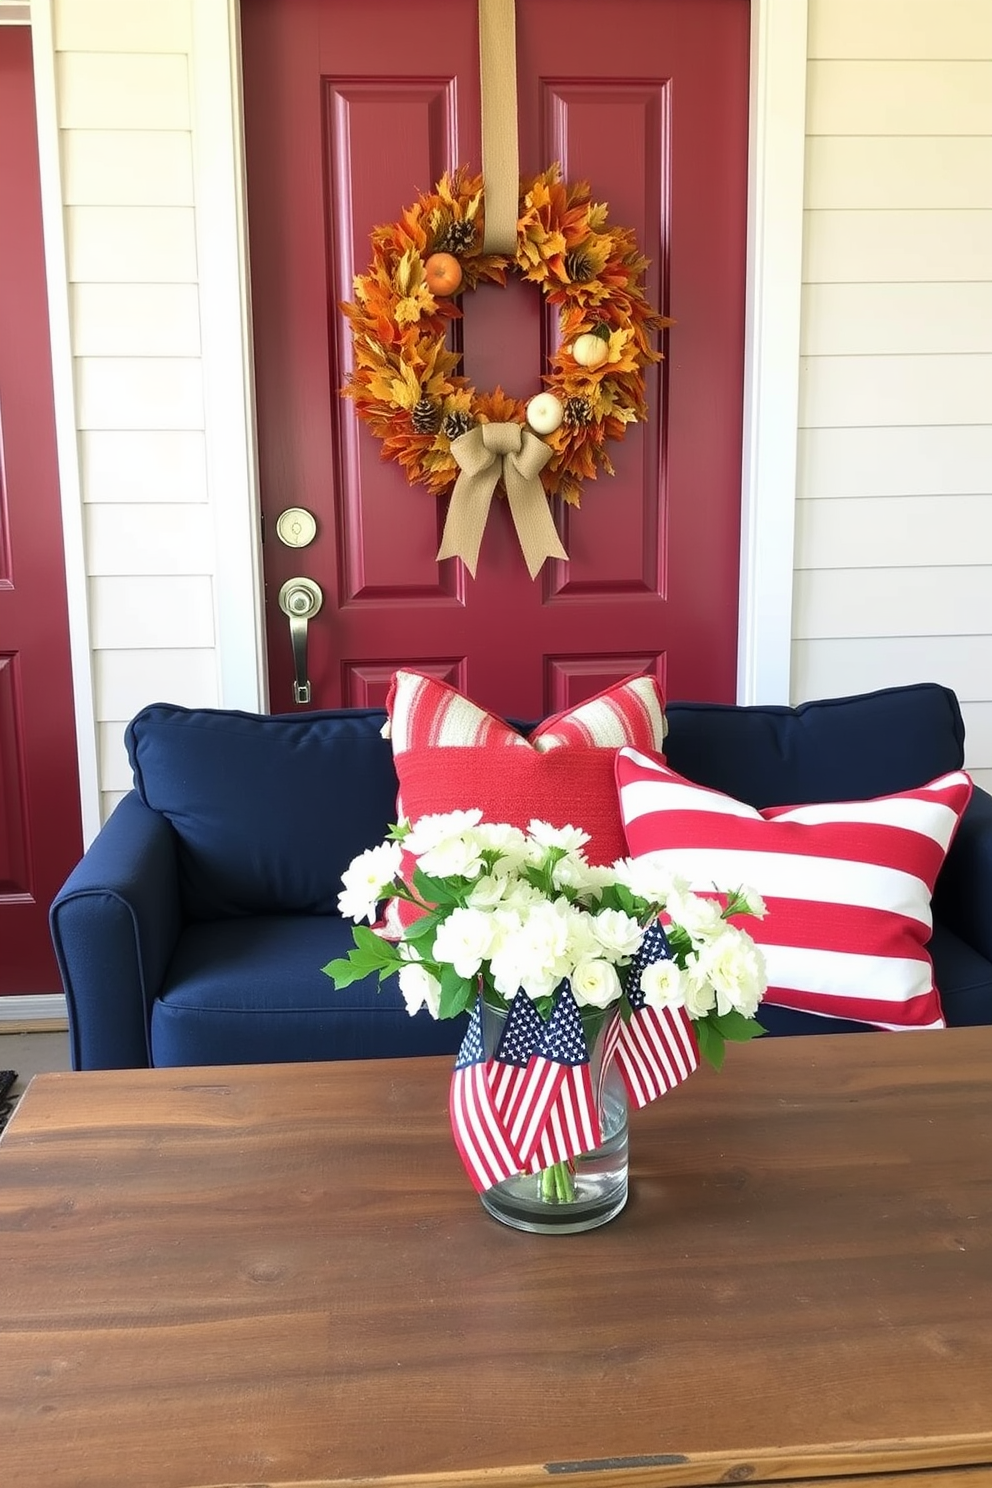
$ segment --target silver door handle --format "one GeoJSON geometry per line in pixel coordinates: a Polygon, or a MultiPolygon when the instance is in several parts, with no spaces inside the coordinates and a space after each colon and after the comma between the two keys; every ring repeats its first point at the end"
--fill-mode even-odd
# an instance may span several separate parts
{"type": "Polygon", "coordinates": [[[296,577],[286,581],[280,589],[278,599],[279,606],[289,619],[295,677],[293,687],[294,702],[299,705],[309,704],[311,700],[311,686],[308,678],[307,655],[308,621],[319,612],[323,601],[322,591],[314,581],[306,577],[296,577]]]}

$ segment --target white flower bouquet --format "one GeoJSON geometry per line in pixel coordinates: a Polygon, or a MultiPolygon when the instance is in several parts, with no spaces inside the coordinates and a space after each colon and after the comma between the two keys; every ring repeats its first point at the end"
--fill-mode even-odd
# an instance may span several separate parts
{"type": "Polygon", "coordinates": [[[687,1078],[702,1056],[719,1069],[726,1041],[745,1041],[762,1032],[754,1017],[767,982],[761,952],[734,918],[765,913],[760,897],[743,886],[699,896],[649,857],[596,868],[585,860],[585,832],[531,820],[527,830],[483,821],[477,809],[427,817],[393,827],[391,839],[359,855],[345,872],[338,908],[356,922],[352,950],[323,968],[339,989],[376,972],[380,980],[396,972],[408,1011],[445,1019],[470,1012],[449,1095],[452,1130],[463,1163],[486,1208],[505,1222],[527,1229],[580,1228],[613,1216],[626,1198],[626,1103],[642,1106],[687,1078]],[[409,907],[400,939],[388,939],[373,927],[380,903],[390,895],[409,907]],[[534,1207],[563,1218],[535,1221],[534,1207]],[[572,1221],[584,1201],[593,1217],[572,1221]]]}
{"type": "Polygon", "coordinates": [[[582,850],[588,835],[571,826],[558,829],[534,820],[525,832],[508,825],[482,822],[479,810],[432,816],[394,826],[389,840],[360,854],[345,872],[338,906],[343,917],[374,924],[380,902],[391,896],[409,903],[420,913],[394,942],[356,922],[353,950],[323,968],[340,989],[375,972],[381,980],[395,972],[410,1015],[424,1008],[435,1018],[451,1018],[471,1008],[478,997],[504,1011],[521,990],[547,1022],[560,989],[567,983],[581,1014],[617,1006],[625,1019],[631,1015],[628,983],[647,930],[660,919],[669,953],[638,968],[642,1002],[659,1012],[684,1009],[692,1023],[702,1056],[719,1069],[726,1041],[745,1041],[763,1032],[754,1018],[766,985],[763,957],[751,937],[731,920],[766,912],[759,896],[744,886],[700,896],[649,856],[604,867],[589,865],[582,850]],[[412,874],[404,875],[404,859],[414,862],[412,874]]]}

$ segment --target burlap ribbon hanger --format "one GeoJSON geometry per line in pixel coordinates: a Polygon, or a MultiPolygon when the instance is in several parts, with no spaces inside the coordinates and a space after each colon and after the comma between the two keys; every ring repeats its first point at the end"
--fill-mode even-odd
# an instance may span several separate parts
{"type": "Polygon", "coordinates": [[[551,447],[521,424],[511,422],[482,424],[455,439],[450,446],[461,472],[454,488],[437,558],[460,557],[474,578],[480,546],[496,484],[502,479],[520,546],[532,580],[548,557],[568,560],[551,517],[540,474],[553,453],[551,447]]]}
{"type": "Polygon", "coordinates": [[[487,254],[516,253],[519,165],[516,74],[515,0],[479,0],[480,101],[481,107],[482,161],[485,188],[485,219],[482,251],[487,254]]]}
{"type": "MultiPolygon", "coordinates": [[[[452,441],[451,450],[461,470],[451,498],[437,558],[460,557],[474,578],[481,542],[496,485],[503,482],[520,546],[531,578],[535,578],[547,557],[568,559],[553,522],[539,473],[554,454],[550,446],[521,423],[482,424],[452,441]]],[[[519,163],[516,80],[515,0],[479,0],[480,93],[482,114],[482,158],[485,195],[484,254],[514,254],[516,250],[519,189],[519,163]]]]}

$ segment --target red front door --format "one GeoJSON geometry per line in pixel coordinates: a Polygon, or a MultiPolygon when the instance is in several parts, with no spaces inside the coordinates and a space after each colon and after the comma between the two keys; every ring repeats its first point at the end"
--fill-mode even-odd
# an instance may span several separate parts
{"type": "MultiPolygon", "coordinates": [[[[651,417],[609,448],[617,473],[585,484],[580,508],[554,511],[569,562],[548,562],[535,582],[529,578],[503,501],[494,502],[474,581],[458,560],[435,561],[446,506],[380,458],[380,446],[339,395],[352,355],[347,325],[338,307],[369,262],[369,231],[393,221],[449,168],[481,168],[477,7],[468,0],[242,0],[250,244],[272,710],[293,708],[289,622],[276,603],[281,585],[298,574],[316,580],[324,606],[309,626],[307,663],[317,707],[379,703],[394,667],[408,663],[448,678],[490,708],[526,717],[557,709],[632,671],[654,670],[669,696],[732,701],[736,678],[744,293],[749,16],[747,0],[529,0],[517,5],[517,78],[521,174],[533,174],[559,160],[566,180],[587,180],[615,224],[633,228],[650,265],[648,296],[677,322],[665,337],[666,360],[648,376],[651,417]],[[280,512],[302,506],[317,518],[317,538],[306,548],[286,547],[275,534],[280,512]]],[[[539,292],[513,280],[507,289],[481,288],[463,297],[465,370],[480,388],[504,387],[525,399],[542,388],[542,308],[539,292]]]]}
{"type": "Polygon", "coordinates": [[[56,455],[30,33],[28,27],[0,27],[0,995],[56,993],[60,983],[47,928],[48,905],[82,851],[58,476],[56,455]]]}

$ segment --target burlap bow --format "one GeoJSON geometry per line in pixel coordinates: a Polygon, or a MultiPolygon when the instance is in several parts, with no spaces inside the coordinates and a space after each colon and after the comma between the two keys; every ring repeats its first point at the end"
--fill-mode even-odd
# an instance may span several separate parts
{"type": "Polygon", "coordinates": [[[552,456],[553,449],[519,423],[492,423],[480,425],[452,441],[451,449],[461,472],[454,487],[437,558],[460,557],[475,578],[478,556],[491,502],[498,481],[502,478],[517,535],[531,579],[535,578],[546,558],[568,559],[555,529],[539,474],[552,456]]]}

